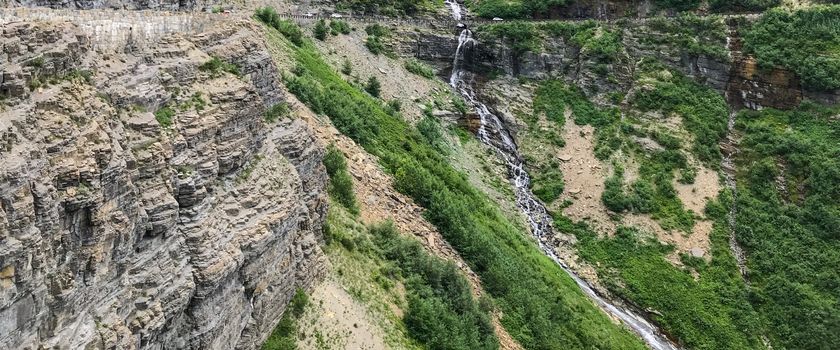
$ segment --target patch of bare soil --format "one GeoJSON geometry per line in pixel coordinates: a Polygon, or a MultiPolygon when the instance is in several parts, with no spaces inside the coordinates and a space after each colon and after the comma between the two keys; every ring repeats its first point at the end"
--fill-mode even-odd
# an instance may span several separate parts
{"type": "Polygon", "coordinates": [[[335,349],[352,349],[383,350],[387,348],[383,340],[384,336],[383,332],[368,316],[365,306],[356,300],[336,281],[332,279],[327,279],[317,286],[310,296],[311,307],[304,315],[300,321],[300,329],[304,336],[298,342],[298,347],[305,350],[330,348],[335,349]]]}
{"type": "MultiPolygon", "coordinates": [[[[378,223],[390,219],[401,232],[416,236],[424,246],[434,255],[453,262],[464,272],[470,282],[475,296],[483,294],[479,278],[460,257],[435,228],[422,217],[423,209],[417,205],[409,198],[394,190],[392,178],[380,168],[376,158],[368,153],[349,138],[340,133],[328,120],[321,119],[293,96],[289,94],[288,99],[291,110],[295,111],[294,115],[307,123],[324,145],[334,144],[346,156],[348,169],[354,179],[354,190],[360,205],[362,221],[367,224],[378,223]]],[[[492,319],[503,349],[519,349],[519,346],[500,324],[497,316],[492,319]]]]}

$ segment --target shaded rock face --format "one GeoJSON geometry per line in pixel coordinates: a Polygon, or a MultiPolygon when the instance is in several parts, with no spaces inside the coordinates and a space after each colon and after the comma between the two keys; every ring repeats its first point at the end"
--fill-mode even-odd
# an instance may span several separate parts
{"type": "Polygon", "coordinates": [[[255,349],[267,338],[297,287],[307,288],[324,273],[324,259],[318,244],[326,210],[326,173],[320,161],[324,153],[302,121],[286,120],[268,126],[262,116],[268,106],[283,101],[277,72],[255,26],[247,23],[223,23],[201,35],[169,36],[150,48],[95,54],[85,34],[70,24],[16,23],[2,27],[2,88],[9,96],[0,114],[0,348],[231,349],[255,349]],[[212,55],[239,65],[241,76],[199,69],[212,55]],[[42,77],[45,85],[30,89],[31,77],[42,77]],[[172,112],[168,122],[158,112],[165,107],[172,112]],[[39,57],[37,66],[23,64],[39,57]],[[95,72],[86,80],[84,70],[95,72]]]}

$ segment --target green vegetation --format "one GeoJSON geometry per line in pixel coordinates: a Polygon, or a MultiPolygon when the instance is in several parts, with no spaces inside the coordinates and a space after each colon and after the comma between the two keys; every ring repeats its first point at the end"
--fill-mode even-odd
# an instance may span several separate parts
{"type": "MultiPolygon", "coordinates": [[[[578,240],[576,247],[581,257],[597,269],[600,281],[614,293],[646,310],[651,310],[650,316],[667,332],[679,339],[687,348],[706,349],[739,349],[760,347],[758,337],[762,328],[755,321],[755,312],[747,301],[748,291],[740,279],[733,259],[728,252],[725,210],[718,210],[714,216],[716,223],[712,238],[713,259],[709,262],[688,256],[683,259],[692,263],[691,267],[676,267],[665,258],[674,252],[674,247],[660,244],[653,234],[623,227],[610,238],[601,238],[585,224],[573,222],[559,213],[554,213],[555,228],[562,232],[574,234],[578,240]]],[[[676,172],[689,174],[693,170],[687,165],[680,140],[656,125],[650,125],[628,110],[622,119],[618,110],[598,108],[576,88],[559,81],[546,81],[538,87],[534,101],[534,113],[542,113],[560,130],[565,122],[564,112],[570,109],[575,123],[593,125],[595,129],[596,153],[600,159],[610,159],[616,151],[622,151],[619,160],[631,155],[639,165],[637,180],[625,185],[622,167],[616,164],[616,172],[606,182],[602,200],[609,209],[616,212],[650,213],[663,228],[690,231],[694,225],[695,215],[684,208],[675,193],[672,183],[676,172]],[[661,145],[663,149],[645,150],[632,140],[632,136],[651,138],[661,145]]],[[[650,86],[637,93],[682,88],[695,83],[660,72],[656,75],[671,85],[658,86],[650,68],[643,65],[642,84],[650,86]]],[[[542,165],[530,168],[534,181],[547,177],[546,183],[561,186],[562,178],[555,167],[542,165]]],[[[663,97],[662,105],[684,104],[697,109],[709,104],[717,106],[724,102],[716,100],[677,100],[663,97]]],[[[547,133],[536,133],[542,143],[551,142],[547,133]]],[[[547,195],[543,200],[557,200],[547,195]]],[[[672,94],[659,91],[666,97],[672,94]]]]}
{"type": "Polygon", "coordinates": [[[441,2],[429,0],[338,0],[336,3],[336,8],[341,11],[352,11],[356,13],[373,14],[391,16],[410,16],[425,12],[429,12],[435,8],[440,6],[441,2]]]}
{"type": "Polygon", "coordinates": [[[678,11],[684,11],[693,10],[697,8],[700,4],[702,0],[653,0],[654,4],[658,7],[662,9],[672,9],[678,11]]]}
{"type": "Polygon", "coordinates": [[[499,17],[506,19],[517,19],[528,18],[537,15],[543,16],[551,9],[566,4],[568,0],[483,0],[474,4],[473,9],[480,17],[488,18],[499,17]]]}
{"type": "Polygon", "coordinates": [[[298,321],[303,314],[309,303],[308,297],[302,289],[298,288],[286,309],[281,320],[272,333],[262,346],[261,350],[293,350],[297,348],[296,344],[299,326],[298,321]]]}
{"type": "Polygon", "coordinates": [[[221,75],[226,72],[232,74],[236,76],[240,76],[241,74],[238,66],[234,64],[226,62],[218,57],[213,56],[210,60],[206,62],[199,66],[199,69],[202,71],[208,72],[214,77],[222,76],[221,75]]]}
{"type": "Polygon", "coordinates": [[[497,23],[481,26],[478,30],[479,34],[504,40],[511,47],[515,54],[521,54],[525,52],[540,52],[545,37],[561,37],[570,43],[581,48],[581,52],[584,57],[591,57],[600,62],[607,63],[614,61],[617,55],[622,49],[620,31],[614,30],[590,20],[582,22],[570,22],[556,21],[537,24],[526,22],[509,22],[497,23]]]}
{"type": "Polygon", "coordinates": [[[429,79],[434,79],[435,75],[433,68],[422,62],[413,59],[405,62],[405,67],[408,71],[412,73],[429,79]]]}
{"type": "Polygon", "coordinates": [[[739,145],[741,151],[736,160],[738,183],[736,237],[745,250],[752,288],[750,300],[770,329],[770,337],[775,348],[804,349],[824,349],[840,342],[840,298],[840,269],[840,188],[840,122],[837,118],[840,109],[823,107],[807,102],[796,110],[785,112],[769,109],[758,112],[744,112],[739,115],[736,127],[744,135],[739,145]]]}
{"type": "Polygon", "coordinates": [[[396,187],[427,209],[425,214],[482,279],[484,286],[504,314],[502,322],[515,339],[527,348],[555,349],[582,348],[645,348],[635,336],[615,325],[582,294],[573,281],[528,238],[504,217],[495,204],[471,186],[465,176],[448,165],[448,161],[417,131],[400,118],[395,118],[384,111],[381,103],[344,81],[320,56],[310,45],[295,48],[295,58],[302,69],[296,70],[297,75],[285,77],[287,88],[316,113],[327,115],[336,127],[378,158],[387,172],[394,174],[396,187]]]}
{"type": "MultiPolygon", "coordinates": [[[[498,349],[498,341],[490,321],[488,309],[481,309],[473,297],[469,283],[454,264],[429,255],[417,241],[401,236],[391,222],[371,226],[366,231],[353,234],[336,222],[331,212],[325,231],[326,241],[338,241],[344,249],[361,253],[387,262],[377,272],[377,284],[389,289],[399,282],[404,284],[407,292],[408,306],[404,321],[409,334],[431,349],[498,349]]],[[[331,144],[323,161],[331,178],[328,191],[333,198],[354,215],[358,214],[350,176],[343,155],[331,144]]]]}
{"type": "Polygon", "coordinates": [[[178,106],[180,111],[186,111],[195,108],[196,111],[202,111],[207,103],[203,98],[201,92],[195,92],[189,99],[178,106]]]}
{"type": "Polygon", "coordinates": [[[165,106],[156,111],[154,114],[155,118],[160,125],[165,128],[171,127],[173,123],[173,119],[175,112],[171,107],[165,106]]]}
{"type": "Polygon", "coordinates": [[[710,8],[716,12],[751,12],[762,11],[780,5],[782,1],[780,0],[709,0],[710,8]]]}
{"type": "Polygon", "coordinates": [[[378,25],[377,23],[366,26],[365,31],[367,34],[371,36],[384,37],[390,36],[391,32],[389,29],[379,24],[378,25]]]}
{"type": "Polygon", "coordinates": [[[298,46],[302,45],[304,41],[303,31],[294,23],[290,21],[281,19],[274,9],[269,7],[257,9],[255,13],[256,18],[263,23],[279,31],[285,37],[295,45],[298,46]]]}
{"type": "Polygon", "coordinates": [[[365,86],[365,91],[369,93],[372,96],[376,97],[380,97],[381,89],[381,84],[378,79],[374,76],[371,76],[368,80],[365,86]]]}
{"type": "Polygon", "coordinates": [[[483,35],[487,35],[491,38],[496,38],[501,39],[510,46],[516,56],[528,51],[535,52],[539,52],[542,45],[542,39],[538,31],[536,26],[528,22],[505,22],[486,25],[479,28],[479,32],[483,35]]]}
{"type": "Polygon", "coordinates": [[[274,123],[279,120],[284,119],[290,116],[291,112],[287,104],[285,103],[278,103],[268,108],[264,114],[264,120],[270,124],[274,123]]]}
{"type": "Polygon", "coordinates": [[[831,90],[840,88],[840,15],[840,5],[809,7],[794,11],[777,8],[764,13],[759,21],[752,26],[744,36],[744,50],[754,55],[760,66],[767,68],[780,66],[792,71],[800,76],[805,87],[815,90],[831,90]]]}
{"type": "Polygon", "coordinates": [[[346,208],[349,212],[355,215],[359,214],[359,210],[353,190],[353,184],[352,177],[347,169],[346,161],[343,154],[334,145],[330,145],[324,157],[323,161],[330,179],[328,191],[336,201],[346,208]]]}
{"type": "Polygon", "coordinates": [[[344,34],[345,35],[350,34],[352,30],[350,26],[346,21],[342,20],[331,20],[329,24],[331,35],[336,36],[340,34],[344,34]]]}
{"type": "Polygon", "coordinates": [[[323,41],[326,39],[329,30],[327,28],[326,23],[324,19],[320,19],[316,24],[314,28],[313,29],[313,36],[317,39],[323,41]]]}
{"type": "Polygon", "coordinates": [[[404,320],[410,335],[431,349],[497,349],[499,346],[488,314],[489,310],[480,308],[477,301],[473,298],[469,283],[452,263],[430,256],[416,240],[405,238],[400,235],[390,222],[370,227],[370,232],[381,256],[395,264],[396,269],[388,272],[392,277],[401,276],[405,282],[408,293],[408,309],[404,320]]]}
{"type": "Polygon", "coordinates": [[[366,46],[370,52],[376,55],[382,54],[388,52],[381,40],[379,36],[368,36],[365,43],[366,46]]]}
{"type": "Polygon", "coordinates": [[[719,144],[726,134],[728,114],[728,107],[723,97],[713,90],[694,82],[690,79],[679,74],[670,73],[657,64],[648,63],[641,66],[642,73],[641,82],[645,84],[653,84],[653,89],[643,89],[633,97],[632,104],[643,111],[661,111],[667,113],[675,113],[682,118],[683,126],[693,135],[693,144],[691,150],[698,159],[704,162],[711,168],[717,168],[721,158],[719,144]]]}
{"type": "Polygon", "coordinates": [[[726,42],[727,28],[723,18],[719,16],[709,16],[701,17],[691,13],[685,13],[673,18],[657,17],[647,21],[648,26],[659,33],[648,35],[640,36],[640,42],[646,44],[663,45],[691,55],[703,55],[723,60],[728,58],[728,53],[726,49],[726,42]]]}
{"type": "Polygon", "coordinates": [[[611,291],[645,309],[654,311],[650,316],[667,332],[681,340],[688,349],[744,349],[761,347],[758,335],[761,329],[755,320],[756,314],[747,301],[748,291],[738,275],[734,260],[727,251],[725,210],[721,210],[713,233],[712,260],[708,263],[702,259],[693,267],[678,268],[666,260],[666,255],[671,254],[675,247],[662,244],[648,233],[621,226],[612,238],[600,238],[583,224],[576,224],[561,216],[555,217],[555,226],[562,231],[574,233],[578,239],[576,246],[581,257],[597,267],[599,278],[611,291]],[[698,275],[697,280],[691,276],[692,271],[698,275]]]}
{"type": "Polygon", "coordinates": [[[562,175],[559,168],[559,163],[553,160],[551,160],[546,164],[533,171],[531,186],[532,191],[543,203],[551,203],[558,199],[563,192],[565,186],[562,175]]]}
{"type": "Polygon", "coordinates": [[[342,73],[349,76],[350,75],[352,74],[352,68],[353,70],[352,64],[349,59],[345,59],[343,62],[341,70],[342,73]]]}
{"type": "Polygon", "coordinates": [[[24,65],[25,66],[36,68],[41,68],[45,64],[45,60],[43,56],[40,56],[33,58],[25,62],[24,65]]]}

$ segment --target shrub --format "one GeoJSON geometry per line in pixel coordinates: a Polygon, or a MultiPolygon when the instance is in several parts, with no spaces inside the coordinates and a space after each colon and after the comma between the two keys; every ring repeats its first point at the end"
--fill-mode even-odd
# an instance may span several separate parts
{"type": "Polygon", "coordinates": [[[278,103],[268,108],[264,114],[264,120],[268,123],[274,123],[279,120],[285,118],[289,116],[291,112],[287,104],[283,103],[278,103]]]}
{"type": "Polygon", "coordinates": [[[482,311],[477,302],[472,296],[469,283],[452,263],[430,256],[417,241],[401,237],[391,222],[369,227],[374,243],[384,258],[395,263],[405,278],[408,292],[408,309],[404,318],[409,334],[430,349],[497,349],[499,345],[489,318],[487,311],[482,311]]]}
{"type": "Polygon", "coordinates": [[[410,72],[417,75],[430,79],[434,78],[435,76],[434,70],[429,66],[423,63],[416,60],[409,60],[405,62],[405,68],[410,72]]]}
{"type": "Polygon", "coordinates": [[[352,64],[349,59],[345,59],[343,62],[341,70],[342,73],[349,76],[350,75],[352,74],[352,64]]]}
{"type": "Polygon", "coordinates": [[[167,106],[157,110],[154,114],[155,118],[160,125],[165,128],[169,128],[173,123],[173,118],[176,112],[171,108],[167,106]]]}
{"type": "Polygon", "coordinates": [[[379,97],[381,92],[381,84],[378,79],[374,76],[371,76],[368,80],[365,86],[365,91],[366,91],[371,95],[375,97],[379,97]]]}
{"type": "Polygon", "coordinates": [[[323,41],[325,40],[328,33],[328,30],[324,20],[320,19],[316,24],[313,30],[313,36],[317,39],[323,41]]]}
{"type": "Polygon", "coordinates": [[[213,55],[212,58],[198,67],[202,71],[208,72],[215,77],[220,76],[224,72],[226,72],[237,76],[241,75],[239,68],[237,65],[229,63],[213,55]]]}
{"type": "Polygon", "coordinates": [[[390,30],[383,26],[379,24],[374,24],[366,26],[365,31],[368,35],[373,36],[382,37],[386,37],[390,35],[390,30]]]}
{"type": "Polygon", "coordinates": [[[295,293],[288,305],[284,313],[282,318],[269,337],[261,347],[262,350],[292,350],[296,349],[298,325],[298,321],[303,314],[309,302],[308,297],[302,289],[297,288],[295,293]]]}
{"type": "Polygon", "coordinates": [[[366,39],[365,45],[372,54],[378,55],[384,53],[386,53],[386,49],[379,36],[368,36],[367,41],[366,39]]]}
{"type": "Polygon", "coordinates": [[[533,24],[528,22],[508,22],[506,23],[496,23],[484,26],[479,29],[480,33],[489,35],[491,37],[502,39],[511,47],[515,55],[519,55],[525,52],[539,52],[542,41],[538,32],[533,24]]]}
{"type": "Polygon", "coordinates": [[[344,35],[350,34],[351,28],[347,22],[342,20],[332,20],[329,25],[331,30],[331,34],[333,35],[346,34],[344,35]]]}
{"type": "Polygon", "coordinates": [[[343,154],[333,145],[329,145],[323,161],[330,179],[328,191],[332,197],[350,212],[354,214],[358,214],[359,210],[353,190],[353,184],[352,177],[347,169],[346,161],[343,154]]]}
{"type": "Polygon", "coordinates": [[[274,9],[269,7],[257,9],[255,13],[256,18],[267,25],[277,30],[296,46],[301,46],[303,43],[303,33],[297,25],[290,21],[281,19],[274,9]]]}

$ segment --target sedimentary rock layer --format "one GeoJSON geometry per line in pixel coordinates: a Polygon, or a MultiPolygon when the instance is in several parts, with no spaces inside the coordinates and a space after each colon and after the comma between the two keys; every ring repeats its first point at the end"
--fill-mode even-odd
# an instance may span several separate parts
{"type": "Polygon", "coordinates": [[[91,35],[73,24],[24,22],[3,25],[0,40],[2,50],[0,91],[5,99],[0,114],[0,348],[136,348],[253,349],[268,336],[297,287],[307,287],[323,273],[323,257],[318,244],[326,209],[325,172],[320,162],[323,152],[303,123],[289,119],[270,124],[263,117],[267,108],[283,101],[277,72],[255,25],[245,22],[224,22],[201,34],[169,35],[146,47],[123,47],[114,51],[94,50],[91,35]],[[215,58],[238,69],[217,69],[205,64],[215,58]]]}

